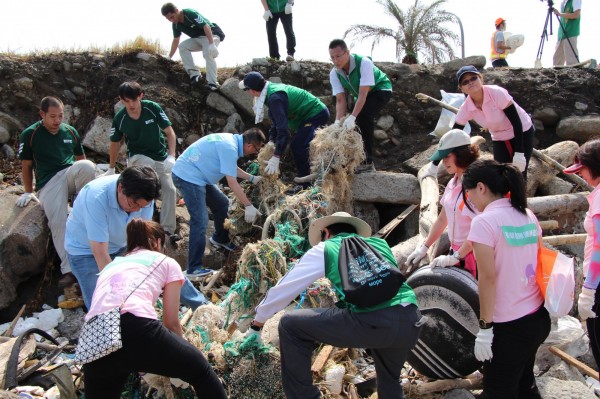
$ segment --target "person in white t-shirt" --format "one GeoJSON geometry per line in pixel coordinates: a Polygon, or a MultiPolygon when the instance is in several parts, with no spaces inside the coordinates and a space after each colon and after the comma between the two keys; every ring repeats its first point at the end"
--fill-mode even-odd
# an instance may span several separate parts
{"type": "Polygon", "coordinates": [[[116,258],[101,270],[86,320],[121,305],[121,324],[122,348],[83,366],[86,399],[119,399],[128,376],[132,372],[144,372],[180,379],[192,385],[199,397],[221,399],[227,398],[224,388],[215,372],[199,350],[182,337],[182,329],[178,318],[180,292],[184,279],[181,267],[175,260],[163,254],[166,232],[157,222],[134,218],[127,224],[127,248],[125,256],[116,258]],[[162,293],[163,299],[162,322],[158,320],[154,305],[162,293]]]}
{"type": "Polygon", "coordinates": [[[533,212],[527,209],[524,178],[515,166],[491,160],[478,160],[471,164],[463,175],[463,191],[469,199],[467,206],[473,206],[481,213],[472,220],[470,232],[467,239],[472,242],[477,263],[480,307],[480,329],[476,338],[474,352],[477,359],[483,362],[483,392],[480,398],[504,399],[509,398],[541,398],[533,374],[536,352],[550,332],[550,317],[544,306],[544,300],[536,279],[536,272],[538,260],[538,240],[541,235],[541,229],[533,212]]]}

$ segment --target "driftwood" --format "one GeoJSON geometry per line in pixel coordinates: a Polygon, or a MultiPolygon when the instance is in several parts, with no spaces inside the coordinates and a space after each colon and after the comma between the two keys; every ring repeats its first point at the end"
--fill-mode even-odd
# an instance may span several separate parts
{"type": "Polygon", "coordinates": [[[588,192],[581,192],[583,193],[563,194],[549,196],[535,197],[528,198],[527,203],[528,208],[532,210],[537,216],[551,217],[578,212],[586,211],[589,206],[587,199],[588,192]]]}
{"type": "Polygon", "coordinates": [[[325,345],[320,351],[316,357],[311,367],[311,370],[313,373],[320,374],[322,369],[326,363],[334,348],[333,346],[329,345],[325,345]]]}
{"type": "Polygon", "coordinates": [[[413,204],[406,208],[401,214],[396,217],[377,232],[372,236],[385,239],[391,232],[396,227],[408,216],[410,215],[415,208],[416,210],[416,205],[413,204]]]}
{"type": "Polygon", "coordinates": [[[424,383],[417,386],[415,390],[417,394],[421,395],[436,392],[446,391],[454,389],[464,389],[471,390],[480,389],[484,386],[482,385],[483,377],[478,378],[452,379],[429,382],[424,383]]]}
{"type": "Polygon", "coordinates": [[[542,221],[538,221],[540,226],[542,229],[543,230],[551,230],[558,229],[559,227],[558,221],[554,220],[546,220],[542,221]]]}
{"type": "Polygon", "coordinates": [[[547,236],[542,238],[543,242],[549,244],[553,246],[561,245],[574,244],[581,244],[585,243],[586,238],[588,234],[567,234],[569,235],[547,236]]]}
{"type": "Polygon", "coordinates": [[[191,318],[193,315],[193,311],[192,309],[188,309],[181,319],[180,324],[182,327],[186,327],[185,326],[191,318]]]}
{"type": "Polygon", "coordinates": [[[599,372],[578,360],[560,349],[553,346],[549,346],[549,351],[557,356],[569,364],[575,367],[580,371],[585,374],[599,381],[599,372]]]}
{"type": "Polygon", "coordinates": [[[11,336],[18,321],[21,316],[24,312],[26,305],[23,305],[18,313],[11,323],[7,330],[5,331],[4,335],[5,337],[9,337],[11,336]]]}

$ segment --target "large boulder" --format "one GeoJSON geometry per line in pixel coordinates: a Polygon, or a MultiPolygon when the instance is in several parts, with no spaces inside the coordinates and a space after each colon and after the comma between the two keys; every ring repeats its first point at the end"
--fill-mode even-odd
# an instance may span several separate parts
{"type": "Polygon", "coordinates": [[[573,140],[581,144],[598,135],[600,128],[600,115],[589,115],[585,116],[569,117],[561,120],[556,130],[556,134],[561,138],[567,140],[573,140]]]}

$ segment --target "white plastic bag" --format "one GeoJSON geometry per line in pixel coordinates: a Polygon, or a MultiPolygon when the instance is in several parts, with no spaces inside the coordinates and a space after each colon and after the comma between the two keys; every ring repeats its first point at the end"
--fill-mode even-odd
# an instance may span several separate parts
{"type": "MultiPolygon", "coordinates": [[[[438,122],[434,130],[429,134],[438,138],[440,138],[454,126],[456,114],[450,110],[442,109],[438,122]]],[[[442,97],[441,101],[458,109],[464,103],[466,96],[462,93],[447,93],[443,90],[440,90],[441,96],[442,97]]],[[[468,122],[463,130],[470,135],[471,128],[468,122]]]]}

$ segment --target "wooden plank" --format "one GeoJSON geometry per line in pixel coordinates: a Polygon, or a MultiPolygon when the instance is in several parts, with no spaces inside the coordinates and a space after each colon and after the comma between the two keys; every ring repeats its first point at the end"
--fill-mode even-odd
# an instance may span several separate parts
{"type": "Polygon", "coordinates": [[[328,359],[334,348],[333,346],[329,345],[325,345],[320,351],[316,357],[311,367],[311,371],[315,373],[320,374],[321,371],[328,359]]]}
{"type": "Polygon", "coordinates": [[[413,204],[404,210],[401,214],[397,216],[388,223],[376,233],[375,232],[374,237],[378,237],[384,239],[390,234],[393,229],[399,225],[408,215],[417,208],[417,205],[413,204]]]}
{"type": "Polygon", "coordinates": [[[599,381],[599,373],[595,370],[587,365],[578,360],[567,353],[553,346],[549,346],[549,351],[557,356],[569,364],[575,367],[580,371],[585,374],[599,381]]]}

